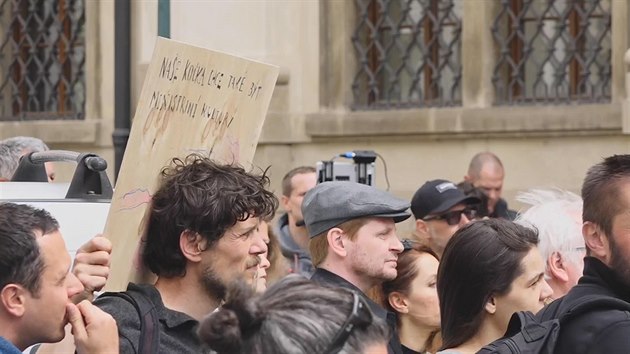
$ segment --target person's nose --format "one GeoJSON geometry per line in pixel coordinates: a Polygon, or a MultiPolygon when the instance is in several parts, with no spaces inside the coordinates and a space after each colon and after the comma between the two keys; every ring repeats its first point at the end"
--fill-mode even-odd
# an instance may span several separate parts
{"type": "Polygon", "coordinates": [[[460,227],[465,225],[469,223],[470,221],[470,219],[464,214],[466,213],[462,213],[460,219],[459,227],[460,225],[460,227]]]}
{"type": "Polygon", "coordinates": [[[77,277],[71,272],[67,274],[66,280],[66,284],[68,296],[69,299],[76,295],[80,293],[84,290],[84,286],[83,285],[77,277]]]}
{"type": "Polygon", "coordinates": [[[553,295],[553,291],[552,289],[545,279],[542,279],[542,288],[540,297],[540,301],[544,301],[545,300],[553,295]]]}
{"type": "Polygon", "coordinates": [[[393,239],[393,242],[390,248],[393,252],[397,254],[402,253],[403,249],[404,251],[404,246],[396,234],[395,237],[391,238],[393,239]]]}
{"type": "Polygon", "coordinates": [[[261,232],[257,230],[253,236],[254,238],[250,253],[257,255],[259,255],[268,251],[268,249],[267,245],[264,241],[262,232],[261,232]]]}
{"type": "Polygon", "coordinates": [[[266,253],[260,255],[260,262],[259,267],[262,269],[268,269],[270,266],[271,265],[266,253]]]}

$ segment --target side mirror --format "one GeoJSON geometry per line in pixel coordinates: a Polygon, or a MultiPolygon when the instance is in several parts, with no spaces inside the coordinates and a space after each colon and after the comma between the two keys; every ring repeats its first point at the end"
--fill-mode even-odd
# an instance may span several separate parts
{"type": "Polygon", "coordinates": [[[49,150],[51,151],[36,152],[25,155],[21,158],[18,168],[12,177],[11,181],[18,182],[48,182],[44,164],[45,162],[68,161],[73,161],[77,163],[76,169],[66,195],[66,199],[111,199],[113,194],[113,189],[106,173],[107,163],[104,159],[95,154],[89,153],[85,153],[81,154],[76,152],[60,150],[49,150]]]}

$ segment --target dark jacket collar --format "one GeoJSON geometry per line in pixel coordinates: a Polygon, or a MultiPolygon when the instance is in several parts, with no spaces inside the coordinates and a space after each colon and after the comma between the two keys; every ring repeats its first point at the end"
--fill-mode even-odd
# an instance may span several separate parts
{"type": "Polygon", "coordinates": [[[369,298],[356,286],[340,276],[325,269],[320,268],[316,268],[315,272],[311,278],[311,280],[323,285],[330,285],[343,288],[350,289],[356,292],[362,296],[366,301],[370,307],[374,315],[380,318],[385,319],[387,318],[387,311],[369,298]]]}
{"type": "Polygon", "coordinates": [[[503,199],[500,198],[496,203],[494,211],[489,217],[494,218],[501,218],[513,221],[517,216],[517,212],[508,208],[507,202],[503,199]]]}
{"type": "Polygon", "coordinates": [[[578,284],[571,289],[565,296],[556,300],[541,310],[537,315],[540,320],[546,320],[558,317],[569,310],[585,296],[593,295],[597,295],[621,299],[630,303],[630,290],[619,281],[616,273],[598,259],[593,257],[585,257],[583,276],[579,279],[578,284]]]}
{"type": "Polygon", "coordinates": [[[359,294],[367,303],[374,316],[385,320],[390,328],[392,335],[388,344],[388,354],[402,354],[401,346],[396,328],[396,314],[386,310],[378,304],[373,301],[356,286],[340,276],[322,268],[316,268],[311,280],[322,285],[336,287],[340,287],[352,290],[359,294]]]}
{"type": "Polygon", "coordinates": [[[194,318],[184,313],[166,308],[163,303],[160,293],[153,285],[145,284],[136,284],[130,283],[128,286],[128,290],[132,291],[136,291],[141,293],[150,299],[150,300],[154,305],[158,314],[160,322],[162,322],[169,328],[173,328],[185,324],[193,326],[197,325],[199,323],[194,318]]]}
{"type": "Polygon", "coordinates": [[[630,302],[630,288],[622,282],[616,272],[611,269],[598,259],[593,257],[585,257],[584,262],[584,270],[583,275],[578,282],[578,286],[600,287],[602,292],[609,292],[608,295],[630,302]]]}

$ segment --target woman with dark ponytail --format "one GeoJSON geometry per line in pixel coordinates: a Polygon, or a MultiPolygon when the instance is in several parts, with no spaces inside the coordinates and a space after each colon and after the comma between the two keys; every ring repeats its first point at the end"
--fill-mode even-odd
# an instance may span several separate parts
{"type": "Polygon", "coordinates": [[[388,328],[385,323],[373,316],[369,308],[361,296],[347,289],[322,287],[299,275],[289,275],[272,286],[261,295],[255,296],[251,287],[241,283],[235,284],[230,290],[226,301],[222,307],[202,321],[198,330],[199,337],[209,348],[220,354],[248,353],[257,354],[312,353],[316,354],[349,353],[386,353],[389,336],[388,328]]]}
{"type": "Polygon", "coordinates": [[[441,344],[441,339],[439,334],[440,326],[440,313],[438,297],[436,287],[437,273],[439,262],[436,254],[429,248],[411,240],[403,240],[404,250],[398,257],[397,266],[397,277],[390,281],[384,282],[381,287],[380,301],[385,308],[397,314],[397,330],[404,354],[429,353],[435,353],[441,344]]]}

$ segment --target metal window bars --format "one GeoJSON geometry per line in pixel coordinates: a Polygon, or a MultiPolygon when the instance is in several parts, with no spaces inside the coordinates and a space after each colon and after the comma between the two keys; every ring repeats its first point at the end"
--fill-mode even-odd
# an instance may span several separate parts
{"type": "Polygon", "coordinates": [[[354,101],[353,109],[381,109],[438,106],[452,106],[461,104],[461,88],[460,83],[462,74],[460,57],[461,45],[461,0],[355,0],[358,16],[357,25],[351,38],[357,57],[357,69],[352,86],[354,101]]]}
{"type": "Polygon", "coordinates": [[[46,119],[82,119],[84,114],[85,98],[85,21],[84,0],[2,0],[0,4],[0,69],[0,121],[46,119]]]}
{"type": "Polygon", "coordinates": [[[492,26],[492,34],[499,51],[499,55],[492,79],[496,95],[495,103],[499,105],[528,104],[554,104],[604,102],[610,101],[611,91],[611,0],[501,0],[500,10],[492,26]]]}

